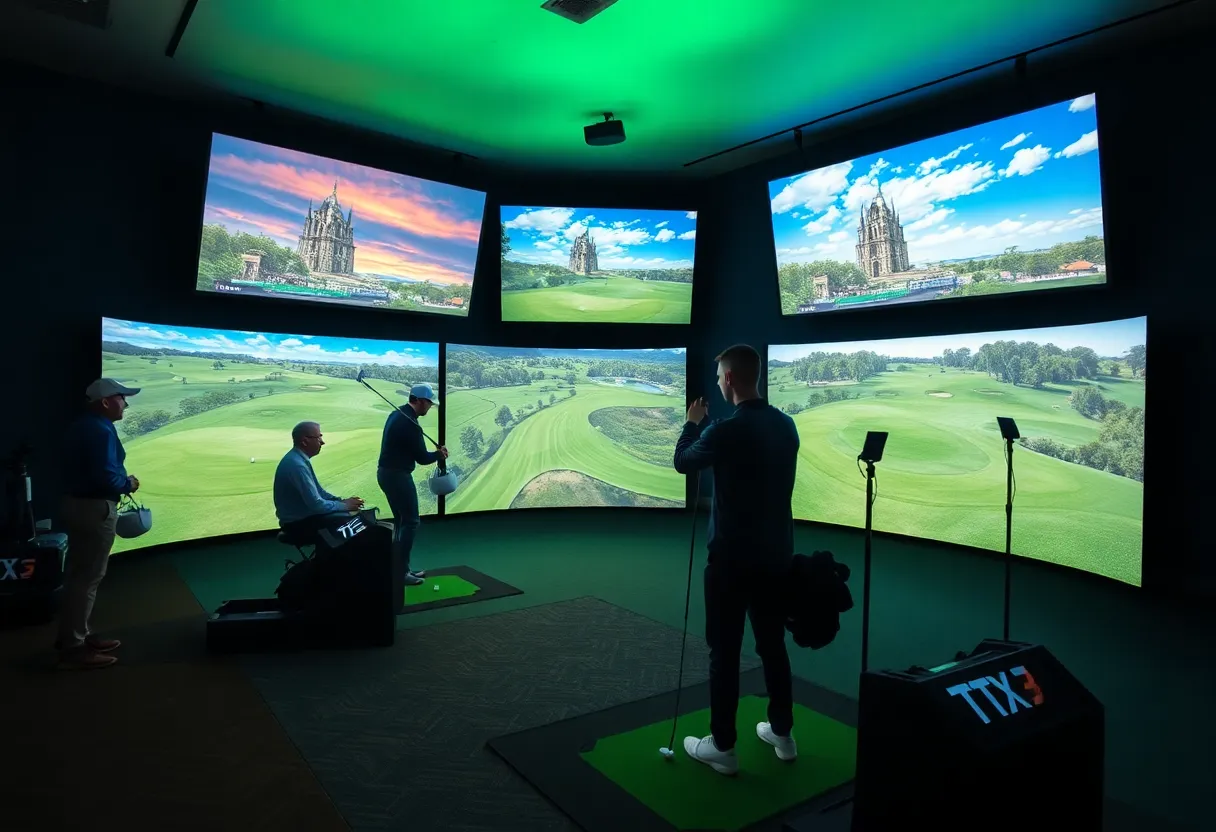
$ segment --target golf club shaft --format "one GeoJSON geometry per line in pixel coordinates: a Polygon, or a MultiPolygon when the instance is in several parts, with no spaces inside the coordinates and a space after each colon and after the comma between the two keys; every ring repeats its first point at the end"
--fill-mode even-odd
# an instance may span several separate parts
{"type": "MultiPolygon", "coordinates": [[[[377,395],[392,407],[402,413],[402,415],[406,415],[403,408],[394,404],[382,394],[369,385],[360,375],[356,380],[369,390],[377,395]]],[[[422,430],[419,423],[419,428],[425,438],[432,442],[438,449],[441,445],[422,430]]],[[[439,459],[438,464],[441,470],[446,470],[446,464],[443,459],[439,459]]],[[[416,424],[418,420],[412,419],[416,424]]]]}
{"type": "Polygon", "coordinates": [[[699,509],[699,497],[702,472],[698,470],[695,489],[692,532],[690,536],[690,545],[688,575],[684,621],[676,699],[672,725],[671,738],[667,747],[674,751],[674,742],[679,712],[680,699],[682,690],[682,682],[690,605],[692,573],[695,554],[695,539],[696,525],[699,509]]]}

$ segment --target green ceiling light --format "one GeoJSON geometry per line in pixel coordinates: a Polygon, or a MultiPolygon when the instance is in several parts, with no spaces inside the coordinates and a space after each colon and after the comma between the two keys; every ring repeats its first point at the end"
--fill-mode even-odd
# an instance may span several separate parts
{"type": "MultiPolygon", "coordinates": [[[[542,7],[543,0],[393,0],[257,2],[246,0],[200,0],[175,56],[179,71],[230,94],[477,157],[485,163],[569,170],[673,171],[689,162],[842,110],[1048,43],[1172,0],[925,0],[917,4],[901,0],[797,0],[665,2],[617,2],[583,25],[542,7]],[[575,119],[587,125],[610,107],[635,124],[627,141],[606,152],[580,141],[575,119]]],[[[803,128],[808,149],[815,139],[810,128],[803,128]]],[[[742,153],[723,160],[736,167],[742,153]]]]}
{"type": "Polygon", "coordinates": [[[605,112],[603,122],[592,124],[584,127],[584,133],[586,144],[594,146],[604,146],[618,144],[624,142],[626,138],[623,123],[614,119],[612,112],[605,112]]]}

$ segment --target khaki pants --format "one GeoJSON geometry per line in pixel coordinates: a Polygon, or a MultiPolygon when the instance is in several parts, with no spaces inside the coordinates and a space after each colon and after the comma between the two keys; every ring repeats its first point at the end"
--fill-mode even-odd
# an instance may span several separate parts
{"type": "Polygon", "coordinates": [[[90,634],[89,623],[98,588],[106,573],[110,553],[115,537],[117,507],[115,502],[103,499],[87,499],[66,497],[61,504],[61,522],[68,536],[68,549],[66,571],[60,614],[58,648],[65,651],[81,647],[90,634]]]}

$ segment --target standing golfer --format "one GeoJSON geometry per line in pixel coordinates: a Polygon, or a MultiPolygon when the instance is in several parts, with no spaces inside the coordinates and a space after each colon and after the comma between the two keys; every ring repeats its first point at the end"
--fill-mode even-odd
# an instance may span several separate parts
{"type": "Polygon", "coordinates": [[[746,616],[750,618],[769,696],[768,721],[756,724],[757,736],[774,747],[780,760],[794,761],[792,674],[785,642],[785,617],[778,590],[793,560],[793,521],[791,503],[800,442],[793,420],[761,397],[757,389],[762,362],[756,349],[736,344],[716,357],[718,386],[724,398],[736,407],[732,415],[700,428],[708,409],[703,397],[692,403],[674,454],[674,469],[686,475],[712,467],[714,492],[709,521],[707,565],[704,574],[706,637],[710,650],[710,690],[711,736],[684,738],[687,755],[723,774],[735,774],[739,768],[735,750],[740,663],[746,616]]]}
{"type": "Polygon", "coordinates": [[[416,465],[430,465],[448,457],[448,450],[441,445],[434,453],[426,450],[423,433],[418,420],[429,412],[432,407],[439,405],[430,386],[425,384],[417,384],[410,389],[407,408],[395,408],[389,415],[384,428],[377,472],[377,480],[388,501],[394,520],[393,551],[399,561],[405,585],[420,585],[425,577],[425,571],[410,569],[411,550],[420,522],[418,495],[412,475],[416,465]]]}
{"type": "Polygon", "coordinates": [[[120,646],[119,640],[98,638],[91,633],[90,620],[99,586],[105,576],[116,533],[117,505],[122,496],[134,493],[139,487],[138,478],[128,475],[124,467],[125,452],[115,426],[128,406],[127,397],[139,394],[139,388],[128,388],[109,378],[100,378],[86,388],[87,412],[71,424],[62,447],[63,475],[65,491],[60,510],[62,523],[68,537],[69,549],[56,648],[60,653],[60,669],[89,669],[106,667],[118,662],[111,652],[120,646]]]}

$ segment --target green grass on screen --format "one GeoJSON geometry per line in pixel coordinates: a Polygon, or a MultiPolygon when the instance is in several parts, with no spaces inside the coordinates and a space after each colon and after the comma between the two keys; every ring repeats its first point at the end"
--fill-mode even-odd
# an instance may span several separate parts
{"type": "MultiPolygon", "coordinates": [[[[301,420],[319,421],[326,445],[311,462],[323,487],[341,497],[359,495],[384,518],[391,518],[390,506],[376,483],[376,462],[389,405],[353,380],[317,374],[301,369],[284,369],[273,381],[265,379],[273,367],[226,358],[218,369],[213,358],[183,356],[161,357],[153,364],[147,357],[103,352],[103,374],[140,389],[118,427],[127,455],[125,468],[142,482],[136,498],[153,511],[153,528],[134,540],[116,539],[114,553],[159,544],[226,534],[278,528],[272,495],[275,466],[291,447],[291,429],[301,420]],[[174,420],[143,435],[130,437],[123,423],[136,414],[166,413],[178,416],[183,399],[234,389],[241,393],[240,400],[174,420]]],[[[424,481],[433,468],[420,466],[414,473],[422,515],[437,513],[437,502],[424,481]]],[[[392,401],[406,401],[400,384],[369,378],[369,383],[392,401]]],[[[437,439],[437,421],[423,427],[437,439]]]]}
{"type": "Polygon", "coordinates": [[[449,384],[491,379],[490,386],[449,388],[446,397],[448,462],[462,473],[460,488],[446,499],[446,513],[532,507],[625,506],[682,507],[685,501],[685,477],[675,471],[671,460],[684,417],[685,368],[683,354],[623,366],[636,375],[656,374],[661,383],[594,375],[596,359],[560,357],[532,358],[467,353],[478,348],[449,347],[449,384]],[[520,383],[499,385],[492,380],[513,375],[520,383]]]}
{"type": "Polygon", "coordinates": [[[692,283],[645,281],[630,277],[609,276],[563,286],[502,292],[502,320],[507,321],[530,322],[574,322],[688,324],[691,314],[692,283]]]}
{"type": "MultiPolygon", "coordinates": [[[[1022,436],[1063,449],[1078,449],[1107,441],[1102,420],[1077,411],[1069,395],[1083,387],[1129,408],[1144,408],[1145,382],[1123,363],[1117,376],[1109,376],[1111,362],[1103,359],[1098,377],[1036,387],[999,381],[986,372],[927,364],[890,364],[888,369],[859,382],[815,383],[794,381],[791,367],[769,368],[769,400],[783,408],[832,391],[850,398],[812,405],[794,414],[801,441],[793,510],[797,518],[864,528],[865,480],[856,460],[867,431],[888,431],[890,435],[877,470],[877,496],[873,511],[874,529],[1004,552],[1007,459],[996,416],[1013,416],[1022,436]]],[[[1012,553],[1088,571],[1140,586],[1144,484],[1135,478],[1040,453],[1019,442],[1013,452],[1015,483],[1012,535],[1012,553]]],[[[1142,427],[1137,452],[1142,465],[1142,427]]]]}

